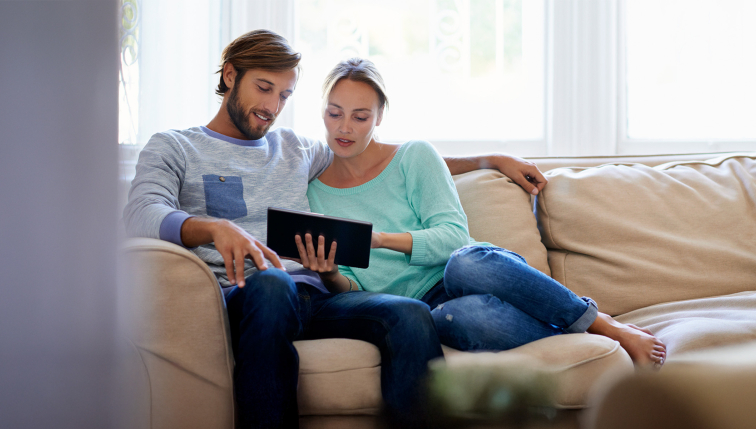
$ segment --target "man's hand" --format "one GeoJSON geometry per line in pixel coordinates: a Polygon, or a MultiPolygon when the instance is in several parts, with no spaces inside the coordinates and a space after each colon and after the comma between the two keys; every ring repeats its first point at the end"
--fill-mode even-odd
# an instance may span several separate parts
{"type": "Polygon", "coordinates": [[[536,195],[543,189],[548,181],[539,170],[535,164],[517,157],[501,154],[493,154],[459,158],[445,157],[444,159],[452,175],[461,174],[480,169],[497,169],[512,180],[519,185],[526,191],[531,194],[536,195]]]}
{"type": "Polygon", "coordinates": [[[491,160],[492,166],[496,168],[519,185],[526,191],[533,195],[537,195],[546,185],[548,181],[543,175],[535,164],[517,157],[506,155],[492,155],[491,160]]]}
{"type": "Polygon", "coordinates": [[[222,219],[210,219],[194,217],[186,220],[182,226],[181,233],[182,242],[188,247],[194,247],[212,242],[223,258],[225,265],[229,282],[232,285],[236,284],[240,287],[245,287],[244,266],[245,258],[251,259],[255,266],[261,271],[268,268],[265,259],[269,260],[274,267],[285,270],[276,253],[264,245],[236,224],[230,221],[222,219]]]}

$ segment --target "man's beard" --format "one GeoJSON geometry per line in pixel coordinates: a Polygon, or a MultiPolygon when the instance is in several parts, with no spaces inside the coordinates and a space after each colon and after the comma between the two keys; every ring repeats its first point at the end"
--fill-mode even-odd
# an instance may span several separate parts
{"type": "Polygon", "coordinates": [[[231,91],[227,104],[227,112],[232,122],[241,133],[249,140],[258,140],[265,136],[268,130],[273,123],[275,119],[269,112],[260,112],[261,115],[270,119],[270,122],[263,129],[254,130],[249,120],[249,115],[254,114],[254,110],[245,113],[243,108],[240,103],[238,98],[238,94],[235,86],[231,91]]]}

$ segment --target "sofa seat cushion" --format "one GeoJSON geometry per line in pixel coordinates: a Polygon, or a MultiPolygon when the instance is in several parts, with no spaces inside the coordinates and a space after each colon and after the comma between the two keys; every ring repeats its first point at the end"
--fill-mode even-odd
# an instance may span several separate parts
{"type": "Polygon", "coordinates": [[[728,156],[701,162],[688,161],[650,167],[640,164],[610,165],[588,168],[564,168],[547,172],[549,183],[538,198],[538,220],[543,242],[549,250],[548,258],[553,277],[580,296],[589,296],[597,302],[601,311],[617,315],[659,303],[709,297],[752,290],[756,265],[756,154],[728,156]]]}
{"type": "MultiPolygon", "coordinates": [[[[627,353],[614,341],[605,337],[588,334],[568,334],[543,339],[508,351],[471,353],[458,351],[444,346],[445,361],[432,363],[447,366],[452,369],[474,367],[483,372],[530,370],[547,374],[554,387],[553,404],[560,408],[585,408],[589,391],[598,379],[609,373],[633,372],[633,365],[627,353]]],[[[377,415],[382,405],[380,382],[380,356],[377,348],[367,342],[345,339],[324,339],[294,342],[300,356],[300,372],[298,394],[300,415],[377,415]]],[[[486,386],[473,386],[473,389],[484,389],[486,386]]]]}
{"type": "Polygon", "coordinates": [[[550,276],[550,269],[548,264],[546,248],[542,243],[538,230],[530,195],[518,185],[497,170],[478,170],[453,177],[464,211],[468,218],[470,236],[479,241],[488,242],[515,252],[524,257],[529,265],[550,276]]]}
{"type": "Polygon", "coordinates": [[[692,352],[756,341],[756,290],[715,297],[660,304],[641,309],[616,317],[619,322],[632,323],[650,330],[666,344],[668,355],[667,361],[670,365],[678,359],[684,359],[692,352]]]}
{"type": "Polygon", "coordinates": [[[379,349],[372,344],[357,340],[337,338],[297,341],[293,343],[299,354],[300,369],[298,391],[298,404],[301,415],[378,415],[382,404],[380,379],[381,363],[379,349]]]}

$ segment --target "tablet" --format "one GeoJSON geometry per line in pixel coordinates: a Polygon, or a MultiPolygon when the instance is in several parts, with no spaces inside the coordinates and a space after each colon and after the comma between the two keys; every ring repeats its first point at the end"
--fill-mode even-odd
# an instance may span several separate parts
{"type": "Polygon", "coordinates": [[[316,247],[319,235],[323,235],[325,239],[325,255],[329,255],[332,241],[337,241],[337,247],[335,259],[336,264],[359,268],[367,268],[369,264],[370,249],[372,234],[372,223],[328,216],[314,213],[268,207],[267,234],[267,246],[281,256],[295,258],[300,258],[294,237],[299,234],[304,242],[305,233],[310,233],[316,247]]]}

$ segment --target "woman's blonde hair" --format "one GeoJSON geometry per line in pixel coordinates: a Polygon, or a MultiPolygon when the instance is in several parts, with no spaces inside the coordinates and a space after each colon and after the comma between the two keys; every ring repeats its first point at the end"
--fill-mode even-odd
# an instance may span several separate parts
{"type": "Polygon", "coordinates": [[[351,58],[337,64],[328,75],[323,85],[323,109],[327,104],[328,98],[334,86],[340,81],[344,79],[365,83],[372,87],[378,96],[379,104],[379,108],[388,107],[388,99],[386,95],[386,90],[384,82],[374,63],[366,59],[356,58],[351,58]]]}

